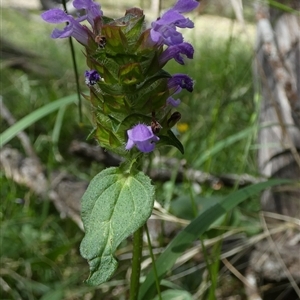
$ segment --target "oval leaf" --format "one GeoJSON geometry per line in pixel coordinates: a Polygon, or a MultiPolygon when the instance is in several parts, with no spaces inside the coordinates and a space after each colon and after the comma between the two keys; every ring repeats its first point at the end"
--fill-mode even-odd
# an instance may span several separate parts
{"type": "Polygon", "coordinates": [[[109,168],[104,170],[94,177],[82,198],[82,216],[85,232],[85,236],[81,243],[80,248],[81,255],[88,260],[90,267],[90,275],[86,283],[93,285],[98,285],[108,280],[113,274],[117,266],[117,262],[113,255],[118,245],[126,238],[144,224],[151,214],[154,202],[154,186],[151,185],[150,178],[145,175],[141,172],[134,174],[123,174],[119,168],[109,168]]]}

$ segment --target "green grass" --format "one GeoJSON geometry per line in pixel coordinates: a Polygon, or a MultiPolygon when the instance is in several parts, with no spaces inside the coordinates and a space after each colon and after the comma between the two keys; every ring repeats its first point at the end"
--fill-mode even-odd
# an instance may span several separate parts
{"type": "MultiPolygon", "coordinates": [[[[184,143],[185,149],[185,157],[189,164],[196,168],[200,168],[212,173],[230,173],[255,172],[252,152],[245,160],[245,154],[248,134],[239,142],[227,148],[224,148],[217,153],[200,162],[199,158],[207,151],[213,149],[216,144],[238,133],[252,125],[255,112],[253,101],[252,75],[251,71],[252,51],[247,45],[243,46],[237,38],[232,38],[228,40],[221,39],[218,43],[212,38],[203,36],[201,43],[195,52],[196,60],[187,63],[188,74],[196,80],[195,88],[192,94],[186,93],[181,97],[182,103],[181,109],[182,113],[182,122],[186,122],[189,126],[188,131],[182,135],[181,139],[184,143]]],[[[187,71],[183,68],[173,64],[169,69],[175,72],[182,72],[187,71]]]]}
{"type": "MultiPolygon", "coordinates": [[[[201,36],[195,52],[195,59],[184,67],[169,62],[167,69],[173,72],[186,72],[197,81],[193,94],[185,93],[181,96],[182,103],[180,107],[182,118],[181,123],[187,123],[189,129],[179,136],[185,147],[184,157],[176,150],[165,151],[171,156],[186,159],[188,166],[215,174],[226,173],[249,173],[256,174],[255,153],[249,150],[255,135],[257,113],[254,98],[251,69],[252,51],[250,46],[241,42],[237,36],[218,40],[211,36],[201,36]],[[244,133],[248,128],[250,133],[244,133]]],[[[24,187],[18,186],[1,173],[1,271],[0,276],[3,280],[1,298],[6,299],[124,299],[128,284],[126,275],[130,260],[121,261],[119,269],[113,280],[95,290],[82,283],[88,273],[88,266],[78,253],[78,246],[83,234],[70,220],[62,220],[52,204],[39,199],[24,187]]],[[[5,9],[2,15],[2,32],[13,33],[6,36],[16,47],[36,54],[36,58],[28,58],[29,63],[42,72],[27,72],[5,68],[1,69],[1,89],[4,102],[18,121],[38,109],[61,98],[72,94],[76,91],[68,42],[63,40],[55,41],[48,38],[53,26],[43,23],[36,14],[28,16],[16,11],[5,9]]],[[[69,105],[65,112],[54,111],[29,126],[26,130],[37,153],[48,170],[61,169],[86,179],[98,172],[99,165],[84,165],[69,156],[67,149],[73,138],[85,140],[91,128],[88,111],[89,107],[84,102],[84,126],[79,126],[77,105],[69,105]],[[58,150],[62,156],[64,161],[58,161],[55,156],[58,150]]],[[[203,207],[230,193],[234,189],[222,189],[218,191],[209,186],[203,186],[200,196],[191,182],[186,182],[176,185],[173,181],[158,185],[157,200],[171,208],[172,212],[183,218],[192,218],[199,214],[203,207]]],[[[221,220],[221,224],[235,228],[244,225],[246,234],[251,234],[251,212],[257,210],[257,198],[253,198],[225,220],[221,220]]],[[[176,284],[195,294],[203,274],[203,268],[189,275],[191,280],[179,279],[166,284],[176,284]]],[[[76,46],[76,53],[83,90],[85,90],[83,76],[85,60],[80,46],[76,46]]],[[[120,253],[130,252],[131,244],[125,241],[120,248],[120,253]]],[[[190,262],[173,271],[178,275],[194,263],[190,262]]],[[[10,145],[22,149],[17,138],[10,140],[10,145]]],[[[9,127],[4,120],[1,120],[1,133],[9,127]]],[[[218,230],[207,234],[210,238],[220,234],[218,230]]]]}

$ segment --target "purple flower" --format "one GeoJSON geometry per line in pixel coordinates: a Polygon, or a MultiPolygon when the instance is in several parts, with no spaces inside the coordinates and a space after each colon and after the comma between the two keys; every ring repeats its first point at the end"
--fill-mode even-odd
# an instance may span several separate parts
{"type": "Polygon", "coordinates": [[[97,3],[91,0],[74,0],[73,5],[76,9],[80,10],[81,9],[85,9],[87,13],[86,18],[93,28],[94,24],[94,20],[98,17],[102,16],[103,14],[100,4],[97,3]]]}
{"type": "Polygon", "coordinates": [[[152,29],[150,31],[150,35],[153,42],[161,44],[165,44],[169,46],[179,44],[183,42],[183,38],[182,34],[176,31],[176,27],[185,28],[194,28],[194,23],[190,19],[183,17],[182,13],[188,12],[194,9],[198,6],[198,2],[194,0],[178,0],[174,7],[170,9],[166,12],[156,21],[151,24],[152,29]]]}
{"type": "Polygon", "coordinates": [[[169,97],[166,102],[168,104],[174,107],[180,106],[178,105],[182,102],[181,101],[180,99],[174,99],[173,97],[169,97]]]}
{"type": "Polygon", "coordinates": [[[183,88],[191,92],[193,91],[194,81],[188,76],[184,74],[180,74],[180,73],[172,76],[168,81],[168,88],[171,89],[175,88],[174,94],[176,94],[180,92],[182,88],[183,88]]]}
{"type": "Polygon", "coordinates": [[[189,12],[195,9],[199,4],[199,2],[192,0],[178,0],[176,4],[174,5],[173,10],[174,10],[180,13],[184,13],[189,12]]]}
{"type": "Polygon", "coordinates": [[[72,16],[67,14],[63,11],[59,9],[54,8],[42,13],[41,17],[42,17],[45,22],[57,24],[66,22],[68,23],[66,27],[62,30],[57,29],[57,28],[53,30],[51,37],[55,39],[58,38],[74,37],[77,40],[83,45],[87,45],[88,37],[88,29],[80,24],[79,22],[83,20],[85,18],[82,18],[75,20],[72,16]]]}
{"type": "Polygon", "coordinates": [[[89,86],[95,85],[97,82],[101,80],[101,76],[99,74],[96,70],[92,70],[88,71],[89,70],[85,71],[85,83],[89,86]]]}
{"type": "Polygon", "coordinates": [[[184,42],[182,43],[177,45],[171,46],[168,47],[162,54],[159,59],[160,62],[162,66],[171,59],[173,58],[180,64],[184,65],[184,61],[182,55],[186,55],[189,59],[192,59],[193,58],[194,50],[193,46],[191,44],[184,42]]]}
{"type": "Polygon", "coordinates": [[[155,134],[154,136],[151,126],[147,126],[144,124],[137,124],[139,125],[135,125],[132,129],[127,130],[128,140],[125,149],[128,150],[132,149],[135,145],[141,152],[147,153],[153,151],[155,147],[155,143],[160,140],[159,139],[155,134]]]}

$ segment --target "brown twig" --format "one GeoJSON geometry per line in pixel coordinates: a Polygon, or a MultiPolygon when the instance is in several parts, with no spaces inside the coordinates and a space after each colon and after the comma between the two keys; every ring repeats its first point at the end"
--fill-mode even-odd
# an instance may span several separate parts
{"type": "MultiPolygon", "coordinates": [[[[178,172],[176,176],[176,182],[181,182],[185,179],[192,182],[200,184],[209,184],[213,189],[218,190],[225,186],[231,187],[236,184],[240,187],[242,187],[264,181],[266,180],[266,178],[260,177],[255,177],[248,174],[224,174],[216,175],[187,167],[186,159],[179,160],[175,158],[159,157],[158,156],[153,159],[152,166],[149,176],[155,181],[160,181],[164,182],[171,179],[174,166],[178,166],[178,172]]],[[[74,140],[70,145],[69,152],[84,159],[101,163],[108,167],[111,166],[118,166],[121,162],[121,158],[110,154],[98,146],[92,145],[74,140]]]]}

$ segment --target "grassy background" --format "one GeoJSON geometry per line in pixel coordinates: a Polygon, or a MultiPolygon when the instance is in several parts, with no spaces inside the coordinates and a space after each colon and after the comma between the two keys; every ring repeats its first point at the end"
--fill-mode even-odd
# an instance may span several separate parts
{"type": "MultiPolygon", "coordinates": [[[[215,174],[229,173],[240,174],[245,173],[256,174],[255,155],[253,148],[256,130],[257,106],[253,89],[251,67],[253,53],[251,40],[238,30],[230,19],[204,15],[197,17],[195,30],[187,38],[195,44],[195,59],[183,67],[172,62],[167,65],[167,71],[187,73],[196,80],[195,91],[191,94],[184,92],[181,96],[182,103],[180,107],[182,119],[177,129],[186,152],[183,156],[175,150],[166,150],[168,155],[186,159],[188,166],[215,174]],[[229,144],[229,139],[249,128],[236,143],[229,144]],[[205,28],[214,28],[213,33],[205,28]]],[[[82,282],[88,276],[88,267],[85,261],[79,256],[78,247],[83,234],[70,220],[60,218],[53,205],[38,198],[25,188],[16,185],[1,174],[1,269],[0,277],[1,299],[125,299],[128,283],[127,271],[130,260],[121,261],[120,266],[113,280],[96,289],[85,286],[82,282]]],[[[2,26],[3,38],[11,42],[19,52],[18,58],[24,58],[25,69],[14,69],[8,67],[17,58],[12,56],[3,56],[1,74],[1,92],[4,102],[17,120],[38,108],[50,102],[71,94],[76,91],[68,41],[64,40],[55,41],[48,38],[54,26],[43,23],[39,16],[39,12],[29,12],[2,8],[2,26]]],[[[89,179],[99,171],[97,164],[85,165],[69,155],[67,149],[73,139],[85,140],[91,128],[89,120],[88,106],[84,105],[84,127],[78,124],[78,109],[76,105],[69,107],[63,118],[62,126],[58,136],[52,136],[58,112],[49,115],[31,126],[26,131],[30,138],[38,155],[46,166],[48,172],[55,169],[65,170],[83,179],[89,179]]],[[[189,219],[199,212],[202,207],[221,196],[228,194],[233,189],[223,188],[217,190],[210,186],[198,186],[186,181],[177,185],[171,181],[162,184],[158,183],[157,199],[179,217],[189,219]]],[[[238,227],[244,227],[244,236],[255,234],[258,229],[254,211],[258,211],[258,199],[253,199],[238,208],[224,220],[220,221],[219,225],[226,225],[227,230],[212,230],[207,233],[207,238],[215,237],[222,233],[238,227]]],[[[197,258],[176,269],[169,279],[174,283],[196,295],[201,283],[205,282],[204,269],[197,269],[189,275],[181,276],[182,272],[195,265],[197,258]]],[[[226,272],[217,270],[220,289],[220,299],[234,293],[243,297],[242,285],[226,272]]],[[[83,77],[85,62],[81,47],[76,44],[76,53],[82,85],[82,91],[86,90],[83,77]]],[[[131,247],[130,242],[124,242],[118,254],[130,252],[131,247]]],[[[211,257],[218,257],[221,250],[220,245],[210,250],[211,257]]],[[[10,143],[11,147],[21,148],[18,140],[14,138],[10,143]]],[[[1,132],[9,126],[1,119],[1,132]]],[[[249,26],[249,32],[253,34],[253,28],[249,26]]]]}

